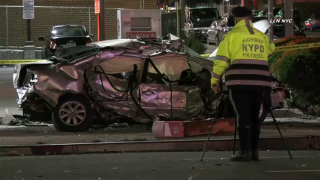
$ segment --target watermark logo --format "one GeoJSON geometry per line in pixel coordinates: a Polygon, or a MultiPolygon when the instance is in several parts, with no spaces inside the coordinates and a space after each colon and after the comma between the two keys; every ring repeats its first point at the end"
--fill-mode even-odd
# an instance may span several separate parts
{"type": "Polygon", "coordinates": [[[272,24],[279,24],[282,23],[280,24],[284,23],[288,23],[286,24],[293,23],[293,19],[286,19],[282,18],[278,18],[276,19],[271,19],[270,22],[272,24]]]}

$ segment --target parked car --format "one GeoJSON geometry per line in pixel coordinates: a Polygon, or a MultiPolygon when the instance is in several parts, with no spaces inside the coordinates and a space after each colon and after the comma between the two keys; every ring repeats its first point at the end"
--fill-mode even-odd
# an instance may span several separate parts
{"type": "MultiPolygon", "coordinates": [[[[121,39],[103,41],[84,46],[58,48],[57,56],[45,61],[15,66],[14,79],[14,84],[19,95],[18,104],[23,109],[24,115],[47,113],[47,120],[51,121],[51,113],[55,128],[59,131],[87,131],[94,118],[107,122],[113,122],[120,119],[138,123],[148,123],[159,120],[176,120],[176,121],[205,119],[217,113],[217,105],[220,101],[221,94],[216,94],[211,90],[210,80],[212,76],[213,61],[181,52],[184,47],[182,41],[171,35],[169,40],[144,41],[137,39],[121,39]]],[[[267,106],[263,104],[261,112],[261,121],[263,121],[268,111],[267,106]]],[[[230,109],[225,117],[234,115],[231,105],[226,96],[225,101],[230,109]]]]}
{"type": "Polygon", "coordinates": [[[304,28],[305,30],[309,30],[312,31],[316,29],[320,28],[320,15],[319,13],[317,14],[312,14],[309,19],[305,21],[304,28]]]}
{"type": "Polygon", "coordinates": [[[208,29],[212,22],[212,21],[217,20],[222,18],[219,13],[218,9],[216,8],[186,8],[186,19],[185,28],[184,33],[185,31],[185,36],[188,37],[191,33],[195,33],[196,36],[201,40],[206,40],[207,38],[207,33],[208,29]]]}
{"type": "Polygon", "coordinates": [[[37,38],[40,41],[44,41],[45,43],[44,47],[43,48],[43,58],[46,59],[54,55],[55,51],[62,45],[76,46],[90,44],[88,43],[92,43],[92,41],[93,35],[89,35],[84,25],[60,25],[58,26],[53,26],[47,34],[46,36],[37,38]]]}
{"type": "MultiPolygon", "coordinates": [[[[208,33],[207,44],[212,44],[214,43],[217,47],[220,43],[220,42],[224,35],[228,33],[235,25],[234,17],[231,14],[231,16],[215,21],[213,21],[209,29],[208,28],[208,33]]],[[[284,24],[279,23],[274,25],[274,34],[275,38],[280,38],[284,37],[284,24]]],[[[294,26],[294,34],[295,36],[299,36],[306,37],[303,30],[297,27],[299,26],[295,25],[294,26]]],[[[254,23],[262,20],[266,20],[269,18],[265,17],[253,17],[252,22],[254,23]]]]}

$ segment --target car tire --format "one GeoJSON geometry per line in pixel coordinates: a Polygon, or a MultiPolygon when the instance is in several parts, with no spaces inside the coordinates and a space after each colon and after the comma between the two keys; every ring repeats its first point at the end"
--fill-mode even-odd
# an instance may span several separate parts
{"type": "Polygon", "coordinates": [[[219,46],[220,42],[219,35],[216,36],[216,41],[215,45],[218,46],[219,46]]]}
{"type": "Polygon", "coordinates": [[[212,45],[212,44],[209,39],[208,37],[207,39],[207,43],[208,45],[212,45]]]}
{"type": "Polygon", "coordinates": [[[266,104],[266,103],[263,102],[261,105],[260,110],[259,116],[259,120],[260,124],[262,124],[266,118],[268,113],[269,113],[269,110],[266,104]]]}
{"type": "Polygon", "coordinates": [[[188,38],[190,35],[190,31],[189,30],[185,30],[184,32],[185,38],[188,38]]]}
{"type": "Polygon", "coordinates": [[[53,123],[56,130],[62,132],[84,132],[89,130],[91,126],[92,122],[93,115],[93,111],[88,100],[85,98],[81,96],[68,96],[68,97],[61,99],[57,105],[54,109],[53,114],[53,123]]]}

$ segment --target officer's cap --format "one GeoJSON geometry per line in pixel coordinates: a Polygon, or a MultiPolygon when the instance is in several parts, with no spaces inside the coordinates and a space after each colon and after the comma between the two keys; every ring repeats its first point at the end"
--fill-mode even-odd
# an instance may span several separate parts
{"type": "Polygon", "coordinates": [[[245,7],[241,6],[238,6],[232,9],[232,13],[234,16],[235,17],[245,17],[250,16],[252,15],[252,11],[249,9],[245,7]]]}

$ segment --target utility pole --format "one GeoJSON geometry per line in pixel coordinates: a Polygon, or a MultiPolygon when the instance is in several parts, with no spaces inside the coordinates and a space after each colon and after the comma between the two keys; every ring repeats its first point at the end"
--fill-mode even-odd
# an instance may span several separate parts
{"type": "MultiPolygon", "coordinates": [[[[292,19],[293,21],[293,1],[291,0],[284,0],[284,18],[288,19],[292,19]]],[[[290,37],[294,36],[294,22],[290,23],[286,23],[285,26],[285,37],[290,37]]]]}
{"type": "Polygon", "coordinates": [[[180,16],[181,18],[179,7],[179,2],[176,2],[176,7],[177,21],[177,37],[181,38],[181,32],[180,34],[181,30],[181,23],[180,19],[181,21],[180,16]]]}
{"type": "Polygon", "coordinates": [[[106,40],[105,24],[105,0],[100,0],[100,6],[99,21],[99,29],[100,37],[100,41],[102,40],[106,40]]]}
{"type": "Polygon", "coordinates": [[[179,38],[182,38],[183,34],[184,36],[184,33],[181,33],[184,31],[186,19],[185,6],[186,8],[186,0],[180,0],[180,36],[182,36],[179,38]]]}
{"type": "Polygon", "coordinates": [[[24,47],[24,59],[35,59],[35,47],[32,40],[31,33],[31,20],[34,19],[34,0],[23,0],[23,19],[26,19],[27,23],[27,40],[24,47]]]}
{"type": "Polygon", "coordinates": [[[224,16],[225,12],[225,9],[224,0],[222,0],[222,13],[221,11],[222,14],[220,15],[224,16]]]}
{"type": "MultiPolygon", "coordinates": [[[[274,19],[273,10],[273,0],[268,0],[268,18],[269,22],[274,19]]],[[[274,37],[274,31],[273,24],[270,25],[272,26],[270,26],[268,31],[269,33],[269,40],[272,41],[273,41],[274,37]]]]}

